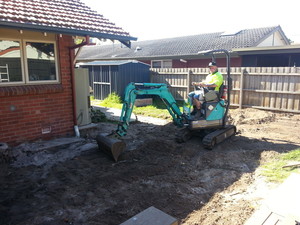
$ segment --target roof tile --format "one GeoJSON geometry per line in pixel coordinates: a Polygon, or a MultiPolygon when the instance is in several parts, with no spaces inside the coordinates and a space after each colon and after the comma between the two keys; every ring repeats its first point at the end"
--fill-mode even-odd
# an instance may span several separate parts
{"type": "Polygon", "coordinates": [[[86,31],[129,37],[129,33],[124,31],[122,28],[118,27],[100,14],[92,10],[87,6],[78,0],[4,0],[0,0],[0,22],[8,22],[18,24],[25,24],[29,25],[50,27],[86,31]]]}
{"type": "Polygon", "coordinates": [[[195,55],[200,51],[215,49],[226,49],[230,51],[234,48],[238,48],[255,47],[261,41],[271,33],[279,29],[281,29],[280,26],[272,26],[274,27],[269,27],[250,29],[245,29],[234,35],[222,36],[222,32],[209,33],[203,34],[171,38],[155,40],[132,42],[132,49],[123,48],[122,45],[116,44],[111,45],[89,46],[84,47],[78,56],[78,60],[96,60],[119,59],[137,59],[153,57],[195,55]],[[135,51],[136,47],[140,47],[142,50],[135,51]]]}

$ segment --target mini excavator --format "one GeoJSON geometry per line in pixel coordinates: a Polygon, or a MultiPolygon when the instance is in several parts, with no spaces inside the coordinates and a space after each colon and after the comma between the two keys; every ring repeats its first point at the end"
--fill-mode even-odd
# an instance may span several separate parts
{"type": "Polygon", "coordinates": [[[218,144],[232,136],[236,133],[236,127],[233,125],[226,125],[228,111],[230,104],[230,93],[232,81],[230,75],[230,56],[228,51],[223,49],[218,50],[212,50],[200,53],[203,54],[225,53],[227,60],[227,84],[222,84],[219,93],[215,98],[211,98],[211,93],[206,93],[205,95],[210,96],[202,105],[202,112],[200,117],[197,117],[192,113],[193,107],[190,99],[187,99],[181,112],[179,107],[169,90],[166,84],[162,83],[129,83],[125,90],[125,94],[124,101],[119,123],[116,130],[109,134],[98,134],[96,138],[99,148],[102,151],[113,157],[116,162],[120,154],[122,153],[126,146],[122,139],[127,133],[129,127],[129,123],[135,101],[137,96],[159,96],[166,106],[168,111],[173,119],[173,123],[179,128],[176,137],[176,141],[181,143],[188,141],[191,137],[196,136],[201,137],[203,146],[207,149],[211,149],[218,144]],[[227,89],[227,92],[223,91],[227,89]]]}

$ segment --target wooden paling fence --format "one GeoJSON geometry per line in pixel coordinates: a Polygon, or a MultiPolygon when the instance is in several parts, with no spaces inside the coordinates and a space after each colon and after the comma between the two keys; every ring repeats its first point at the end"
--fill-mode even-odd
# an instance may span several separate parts
{"type": "MultiPolygon", "coordinates": [[[[231,101],[231,106],[235,106],[240,108],[247,107],[277,111],[300,113],[300,67],[233,67],[230,72],[232,80],[231,101]]],[[[176,100],[181,100],[186,99],[189,92],[193,91],[193,86],[190,84],[194,81],[198,82],[204,80],[209,72],[208,68],[167,68],[165,69],[151,69],[151,82],[156,83],[165,83],[170,86],[170,90],[176,100]]],[[[219,68],[219,70],[224,76],[224,80],[226,80],[226,68],[219,68]]]]}

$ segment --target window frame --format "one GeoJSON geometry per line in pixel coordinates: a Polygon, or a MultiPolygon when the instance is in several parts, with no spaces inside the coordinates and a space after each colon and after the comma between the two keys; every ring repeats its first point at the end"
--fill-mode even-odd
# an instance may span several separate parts
{"type": "Polygon", "coordinates": [[[151,68],[172,68],[173,66],[173,60],[172,59],[168,59],[166,60],[151,60],[151,68]],[[153,63],[155,62],[160,62],[161,66],[162,67],[153,67],[153,63]],[[170,62],[171,63],[171,67],[165,67],[165,62],[170,62]]]}
{"type": "Polygon", "coordinates": [[[52,84],[56,84],[60,83],[59,56],[58,54],[59,52],[57,48],[57,44],[55,40],[51,41],[52,40],[47,40],[27,38],[17,38],[1,37],[0,35],[0,40],[12,41],[16,41],[19,42],[20,46],[21,69],[22,75],[22,81],[6,82],[0,82],[0,86],[25,85],[24,86],[29,85],[33,85],[52,84]],[[48,80],[30,81],[29,77],[28,62],[26,46],[27,41],[28,42],[41,43],[46,43],[53,44],[54,46],[54,57],[55,65],[56,79],[54,80],[48,80]]]}
{"type": "Polygon", "coordinates": [[[25,72],[26,82],[24,83],[31,84],[38,84],[47,83],[45,84],[56,82],[54,83],[58,83],[59,82],[59,78],[58,61],[58,53],[55,41],[46,41],[27,39],[23,39],[23,45],[24,51],[23,49],[24,58],[25,72]],[[30,81],[29,77],[29,73],[28,62],[26,44],[27,42],[42,43],[54,44],[55,65],[56,79],[54,80],[48,80],[34,81],[30,81]]]}

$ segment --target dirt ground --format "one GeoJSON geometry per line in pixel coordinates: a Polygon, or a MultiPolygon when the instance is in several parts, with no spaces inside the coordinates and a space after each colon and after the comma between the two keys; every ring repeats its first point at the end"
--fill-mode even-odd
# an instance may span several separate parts
{"type": "Polygon", "coordinates": [[[182,225],[218,224],[231,225],[244,223],[258,207],[270,189],[274,188],[276,184],[266,183],[257,170],[259,165],[271,159],[277,154],[300,148],[300,114],[278,113],[250,109],[238,110],[230,110],[229,121],[237,126],[238,134],[209,151],[202,147],[201,140],[194,138],[186,143],[179,144],[174,141],[177,128],[171,123],[161,125],[139,122],[131,124],[126,137],[127,148],[118,163],[114,162],[107,156],[98,150],[94,137],[97,132],[107,132],[116,129],[116,124],[106,123],[99,123],[96,131],[87,138],[67,146],[34,152],[36,145],[27,143],[12,149],[10,155],[15,159],[9,163],[2,161],[0,179],[1,183],[0,200],[0,224],[21,225],[58,225],[62,224],[87,225],[116,225],[121,223],[149,207],[153,206],[178,219],[182,225]]]}

